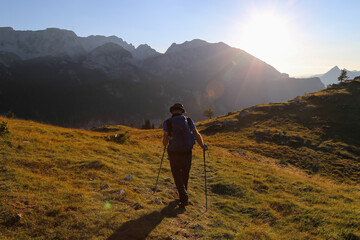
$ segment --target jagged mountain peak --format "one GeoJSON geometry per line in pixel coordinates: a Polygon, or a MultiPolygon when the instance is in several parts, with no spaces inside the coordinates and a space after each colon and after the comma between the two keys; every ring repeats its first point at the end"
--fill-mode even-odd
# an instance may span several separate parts
{"type": "Polygon", "coordinates": [[[135,49],[150,49],[148,48],[153,49],[147,44],[141,44],[135,49]]]}
{"type": "Polygon", "coordinates": [[[205,46],[211,44],[203,40],[197,39],[193,39],[195,40],[187,41],[186,41],[180,44],[173,43],[168,49],[166,52],[166,54],[170,53],[174,53],[174,52],[186,50],[195,48],[205,46]]]}
{"type": "Polygon", "coordinates": [[[136,58],[140,60],[161,54],[147,45],[141,45],[137,48],[133,45],[116,36],[91,35],[87,37],[78,37],[74,31],[57,28],[47,28],[44,30],[29,31],[15,30],[10,27],[0,27],[0,51],[13,53],[19,56],[23,59],[28,59],[45,56],[69,56],[72,58],[76,58],[90,52],[96,48],[106,43],[113,43],[119,45],[129,52],[136,58]]]}
{"type": "Polygon", "coordinates": [[[210,46],[218,48],[232,48],[226,44],[222,42],[214,43],[210,43],[204,40],[198,39],[194,39],[190,41],[186,41],[180,44],[173,43],[168,49],[165,53],[165,54],[174,53],[180,51],[188,50],[203,47],[208,47],[210,46]]]}
{"type": "Polygon", "coordinates": [[[131,44],[128,43],[121,38],[118,37],[113,35],[111,36],[95,35],[91,35],[87,37],[82,37],[80,38],[85,50],[90,51],[96,48],[97,47],[109,42],[117,44],[121,46],[128,51],[131,52],[135,51],[135,47],[131,44]]]}
{"type": "Polygon", "coordinates": [[[52,27],[51,28],[47,28],[44,30],[38,30],[34,32],[47,32],[45,31],[50,32],[65,32],[72,33],[77,36],[74,31],[65,29],[58,28],[52,27]]]}
{"type": "MultiPolygon", "coordinates": [[[[322,82],[326,85],[333,84],[338,82],[338,77],[341,73],[341,69],[337,66],[334,67],[329,70],[329,71],[324,74],[320,76],[322,82]]],[[[360,71],[355,71],[357,70],[351,71],[345,68],[343,69],[347,71],[347,75],[350,79],[355,78],[355,77],[360,75],[360,71]]]]}
{"type": "Polygon", "coordinates": [[[134,58],[139,59],[143,59],[160,55],[162,55],[154,49],[149,46],[150,45],[144,44],[140,44],[135,50],[135,51],[131,53],[133,54],[134,58]]]}
{"type": "Polygon", "coordinates": [[[210,44],[210,43],[204,40],[200,39],[192,39],[194,40],[186,41],[182,44],[180,45],[186,45],[199,46],[203,45],[210,44]]]}
{"type": "Polygon", "coordinates": [[[84,50],[79,41],[77,36],[73,31],[56,28],[48,28],[44,30],[30,31],[18,31],[8,27],[0,29],[0,51],[12,53],[17,55],[23,59],[28,59],[46,56],[68,56],[75,58],[83,54],[84,50]]]}
{"type": "Polygon", "coordinates": [[[109,36],[97,35],[90,35],[86,37],[83,38],[90,38],[88,39],[94,38],[92,39],[101,38],[106,38],[111,40],[115,40],[124,41],[123,39],[114,35],[109,36]]]}
{"type": "Polygon", "coordinates": [[[341,69],[337,66],[335,66],[329,71],[337,71],[341,69]]]}
{"type": "Polygon", "coordinates": [[[15,30],[11,27],[0,27],[0,31],[13,31],[15,30]]]}
{"type": "Polygon", "coordinates": [[[95,52],[109,53],[120,52],[128,53],[130,55],[132,54],[121,46],[115,43],[109,42],[97,47],[89,53],[91,54],[95,52]]]}

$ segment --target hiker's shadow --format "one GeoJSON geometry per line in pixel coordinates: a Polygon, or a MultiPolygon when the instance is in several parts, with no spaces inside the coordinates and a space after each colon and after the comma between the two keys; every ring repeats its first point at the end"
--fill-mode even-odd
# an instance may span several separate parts
{"type": "Polygon", "coordinates": [[[107,240],[141,240],[146,238],[162,221],[165,217],[169,218],[176,217],[178,214],[183,212],[184,210],[177,208],[177,201],[171,202],[164,208],[160,211],[155,211],[151,213],[141,217],[135,220],[131,220],[125,223],[110,236],[107,240]]]}

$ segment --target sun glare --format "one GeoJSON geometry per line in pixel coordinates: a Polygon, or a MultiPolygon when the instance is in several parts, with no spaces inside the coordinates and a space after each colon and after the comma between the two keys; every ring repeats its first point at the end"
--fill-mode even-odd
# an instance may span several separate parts
{"type": "Polygon", "coordinates": [[[293,43],[292,35],[292,30],[285,18],[270,12],[266,13],[258,13],[254,14],[246,20],[242,26],[238,36],[239,47],[242,49],[259,58],[266,61],[270,59],[274,60],[274,58],[285,55],[294,48],[293,43]]]}

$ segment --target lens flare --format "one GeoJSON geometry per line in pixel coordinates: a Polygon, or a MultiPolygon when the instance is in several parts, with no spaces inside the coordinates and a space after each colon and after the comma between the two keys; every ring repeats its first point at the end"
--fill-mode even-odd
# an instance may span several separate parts
{"type": "Polygon", "coordinates": [[[212,80],[207,86],[206,91],[207,96],[212,99],[216,99],[221,97],[223,95],[224,91],[224,84],[220,81],[216,80],[212,80]]]}
{"type": "Polygon", "coordinates": [[[111,207],[111,203],[107,201],[108,202],[105,202],[104,208],[106,209],[110,209],[111,207]]]}

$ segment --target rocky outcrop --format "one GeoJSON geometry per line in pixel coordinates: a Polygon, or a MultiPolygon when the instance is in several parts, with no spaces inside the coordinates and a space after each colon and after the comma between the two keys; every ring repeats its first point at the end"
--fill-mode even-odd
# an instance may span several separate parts
{"type": "Polygon", "coordinates": [[[11,28],[0,28],[0,51],[13,53],[23,59],[28,59],[45,56],[68,56],[74,58],[81,56],[86,52],[80,40],[74,32],[55,28],[47,28],[46,30],[34,31],[16,31],[11,28]]]}
{"type": "Polygon", "coordinates": [[[133,57],[131,53],[120,46],[114,43],[107,43],[103,45],[96,48],[89,53],[86,58],[83,62],[83,67],[91,69],[97,69],[101,70],[107,74],[111,78],[116,78],[120,76],[124,73],[128,74],[128,73],[132,72],[134,67],[131,63],[133,57]]]}
{"type": "Polygon", "coordinates": [[[157,56],[161,55],[161,54],[149,46],[150,45],[144,44],[140,44],[132,53],[135,59],[137,59],[141,60],[157,56]]]}
{"type": "Polygon", "coordinates": [[[9,27],[2,27],[0,30],[0,51],[14,53],[24,60],[38,57],[49,56],[66,56],[77,59],[97,48],[105,44],[110,43],[116,44],[133,54],[135,58],[142,59],[158,55],[158,52],[146,45],[141,45],[137,48],[122,39],[115,36],[96,36],[92,35],[87,37],[79,37],[72,31],[55,28],[48,28],[44,30],[34,31],[16,31],[9,27]]]}

